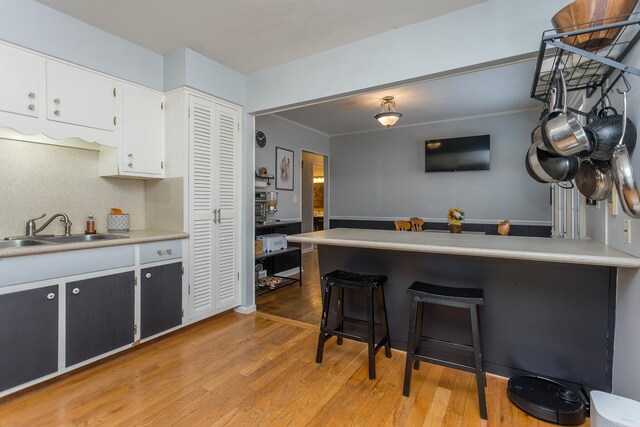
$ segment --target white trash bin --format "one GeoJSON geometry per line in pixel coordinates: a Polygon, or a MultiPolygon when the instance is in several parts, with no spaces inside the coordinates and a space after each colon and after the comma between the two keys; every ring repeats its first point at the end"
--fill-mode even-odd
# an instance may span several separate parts
{"type": "Polygon", "coordinates": [[[593,391],[589,394],[591,399],[590,411],[591,427],[640,427],[640,402],[612,394],[599,391],[593,391]]]}

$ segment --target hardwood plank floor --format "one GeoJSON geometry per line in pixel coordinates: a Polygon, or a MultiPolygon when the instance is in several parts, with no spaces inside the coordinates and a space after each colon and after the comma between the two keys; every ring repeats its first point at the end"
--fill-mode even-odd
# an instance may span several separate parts
{"type": "Polygon", "coordinates": [[[258,311],[315,325],[319,324],[322,308],[320,281],[317,252],[318,251],[314,250],[303,254],[302,264],[303,268],[303,281],[302,286],[295,284],[290,285],[268,293],[261,295],[256,298],[256,303],[258,311]]]}
{"type": "Polygon", "coordinates": [[[479,420],[475,381],[472,374],[424,363],[413,377],[410,397],[401,395],[405,353],[393,350],[392,359],[386,359],[381,351],[377,358],[377,380],[368,380],[366,349],[365,344],[347,341],[339,348],[332,339],[326,345],[323,364],[315,364],[317,326],[259,313],[246,315],[229,312],[140,347],[121,356],[97,364],[77,373],[0,402],[0,426],[75,426],[79,425],[138,426],[240,426],[386,425],[391,426],[497,426],[522,427],[551,425],[522,414],[505,398],[506,379],[489,376],[487,388],[489,423],[479,420]]]}

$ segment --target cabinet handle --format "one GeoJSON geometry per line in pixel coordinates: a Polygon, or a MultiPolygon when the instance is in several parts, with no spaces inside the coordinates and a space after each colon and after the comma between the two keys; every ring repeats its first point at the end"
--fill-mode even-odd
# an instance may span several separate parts
{"type": "Polygon", "coordinates": [[[128,156],[129,158],[133,158],[133,154],[131,153],[129,153],[128,156]]]}
{"type": "Polygon", "coordinates": [[[72,294],[76,295],[80,293],[80,292],[79,288],[75,288],[72,290],[72,294]]]}
{"type": "Polygon", "coordinates": [[[217,210],[214,209],[212,212],[213,216],[213,223],[216,224],[217,222],[217,210]]]}
{"type": "Polygon", "coordinates": [[[146,273],[145,277],[148,279],[152,278],[151,277],[151,273],[146,273]]]}
{"type": "Polygon", "coordinates": [[[132,168],[133,167],[133,163],[131,162],[129,162],[128,165],[128,167],[132,168]]]}
{"type": "Polygon", "coordinates": [[[54,99],[53,103],[57,105],[61,102],[59,98],[54,99]]]}
{"type": "Polygon", "coordinates": [[[46,297],[49,300],[53,300],[55,297],[55,293],[48,293],[46,297]]]}
{"type": "Polygon", "coordinates": [[[54,115],[58,116],[60,115],[60,111],[59,110],[55,110],[54,113],[54,115]]]}
{"type": "Polygon", "coordinates": [[[171,255],[172,253],[172,249],[168,249],[166,250],[159,250],[158,249],[157,254],[161,256],[165,254],[171,255]]]}
{"type": "Polygon", "coordinates": [[[116,88],[113,88],[113,97],[116,97],[117,95],[116,88]]]}
{"type": "Polygon", "coordinates": [[[36,96],[34,92],[30,92],[28,95],[29,98],[32,99],[36,97],[34,96],[36,96]]]}
{"type": "Polygon", "coordinates": [[[28,108],[31,112],[32,111],[35,109],[35,105],[33,104],[29,104],[28,108]]]}
{"type": "Polygon", "coordinates": [[[117,119],[115,115],[113,118],[113,124],[116,125],[117,125],[117,119]]]}

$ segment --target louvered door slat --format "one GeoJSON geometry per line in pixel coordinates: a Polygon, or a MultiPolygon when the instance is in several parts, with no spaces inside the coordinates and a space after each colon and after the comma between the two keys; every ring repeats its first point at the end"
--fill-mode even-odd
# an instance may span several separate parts
{"type": "Polygon", "coordinates": [[[239,302],[239,283],[237,277],[238,267],[237,263],[238,255],[238,237],[237,233],[238,225],[236,217],[238,198],[237,183],[239,179],[237,160],[239,144],[238,122],[239,118],[237,110],[223,106],[217,106],[216,119],[216,126],[218,131],[217,164],[216,204],[221,210],[221,221],[218,225],[216,239],[218,243],[217,250],[218,269],[217,267],[218,287],[217,304],[219,309],[236,306],[239,302]]]}
{"type": "Polygon", "coordinates": [[[191,318],[205,316],[214,312],[215,308],[216,294],[213,284],[215,280],[215,272],[214,263],[215,259],[214,244],[213,221],[214,197],[213,172],[215,160],[215,106],[212,102],[191,97],[189,104],[191,113],[189,122],[190,142],[190,208],[191,214],[190,234],[191,250],[190,283],[191,289],[190,300],[191,318]]]}

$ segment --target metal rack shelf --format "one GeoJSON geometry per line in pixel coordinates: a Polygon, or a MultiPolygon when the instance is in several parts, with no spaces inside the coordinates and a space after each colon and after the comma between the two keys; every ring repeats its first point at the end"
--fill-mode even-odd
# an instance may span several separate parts
{"type": "MultiPolygon", "coordinates": [[[[535,99],[547,104],[553,76],[563,71],[567,84],[567,92],[585,90],[588,98],[599,88],[603,96],[610,91],[625,72],[640,76],[640,69],[624,64],[624,59],[640,38],[640,12],[630,15],[628,20],[614,22],[620,18],[612,18],[598,26],[579,30],[560,33],[553,29],[544,32],[541,41],[536,68],[531,90],[531,98],[535,99]],[[585,49],[574,46],[577,42],[579,35],[585,49]]],[[[591,23],[577,25],[581,27],[591,23]]],[[[603,101],[600,99],[596,106],[603,101]]]]}

